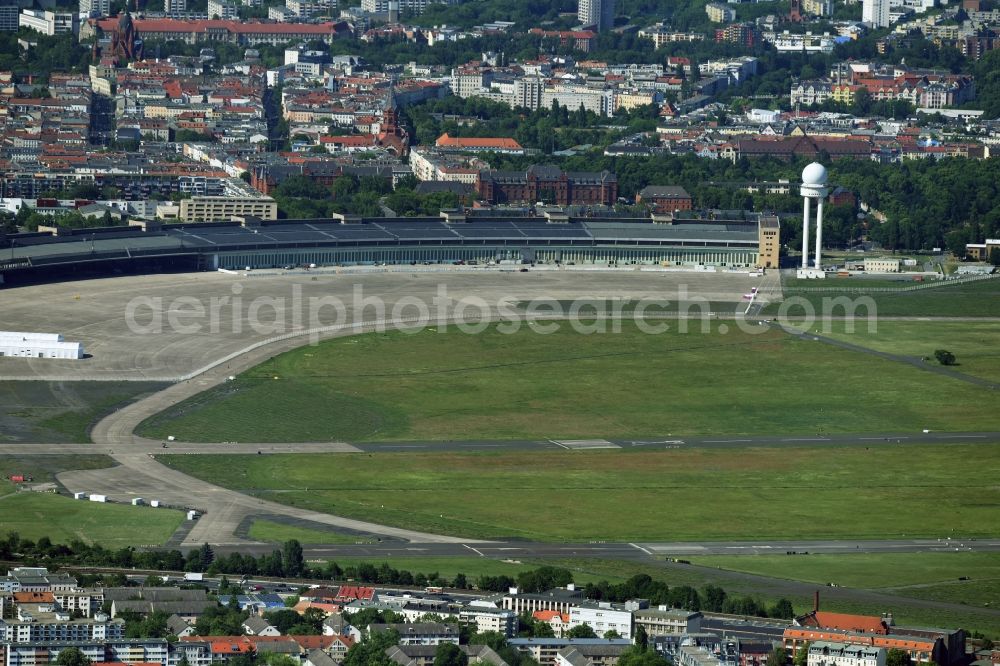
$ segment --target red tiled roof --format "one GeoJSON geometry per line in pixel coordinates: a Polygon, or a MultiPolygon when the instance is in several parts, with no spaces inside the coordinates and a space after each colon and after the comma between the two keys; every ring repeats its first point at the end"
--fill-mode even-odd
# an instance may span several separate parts
{"type": "Polygon", "coordinates": [[[339,612],[341,608],[339,604],[305,601],[299,601],[292,609],[301,614],[310,608],[316,608],[327,613],[332,613],[339,612]]]}
{"type": "Polygon", "coordinates": [[[337,600],[370,600],[374,598],[375,588],[363,586],[340,586],[338,593],[337,600]]]}
{"type": "Polygon", "coordinates": [[[515,140],[510,138],[497,137],[485,138],[469,138],[451,137],[446,133],[438,138],[435,145],[439,147],[489,149],[493,148],[507,150],[522,150],[522,146],[515,140]]]}
{"type": "Polygon", "coordinates": [[[569,623],[569,616],[554,610],[533,611],[532,617],[537,620],[546,622],[550,622],[557,617],[564,623],[569,623]]]}
{"type": "Polygon", "coordinates": [[[894,648],[932,652],[936,643],[936,639],[913,636],[899,636],[854,632],[847,630],[830,630],[814,629],[807,627],[787,627],[783,635],[784,639],[815,641],[830,641],[861,645],[868,645],[890,649],[894,648]]]}
{"type": "Polygon", "coordinates": [[[225,640],[211,641],[210,651],[213,655],[230,654],[245,654],[253,651],[253,645],[247,642],[234,640],[230,641],[225,640]]]}
{"type": "Polygon", "coordinates": [[[375,145],[375,136],[368,134],[362,135],[330,136],[322,136],[320,139],[321,144],[329,144],[347,147],[366,147],[375,145]]]}
{"type": "MultiPolygon", "coordinates": [[[[186,32],[190,33],[227,32],[242,34],[303,34],[326,35],[336,32],[336,24],[331,22],[315,24],[303,24],[244,22],[216,19],[184,20],[164,18],[160,19],[136,18],[133,22],[138,33],[165,33],[186,32]]],[[[117,16],[98,21],[99,28],[109,33],[116,29],[118,21],[117,16]]]]}
{"type": "Polygon", "coordinates": [[[889,632],[881,617],[837,613],[822,611],[814,611],[800,621],[802,626],[874,633],[885,635],[889,632]]]}

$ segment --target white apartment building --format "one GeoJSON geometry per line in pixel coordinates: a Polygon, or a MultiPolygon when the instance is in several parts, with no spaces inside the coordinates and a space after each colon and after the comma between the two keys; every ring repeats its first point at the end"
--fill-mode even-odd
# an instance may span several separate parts
{"type": "Polygon", "coordinates": [[[87,17],[95,15],[100,16],[108,16],[110,13],[110,0],[80,0],[79,5],[79,13],[87,17]]]}
{"type": "Polygon", "coordinates": [[[541,105],[545,108],[551,107],[553,101],[571,111],[576,111],[581,105],[587,110],[601,116],[612,117],[614,110],[614,98],[613,91],[609,89],[594,89],[578,86],[557,85],[545,88],[542,93],[541,105]]]}
{"type": "Polygon", "coordinates": [[[319,14],[331,12],[336,9],[338,5],[337,0],[286,0],[285,7],[296,16],[301,17],[310,17],[319,14]]]}
{"type": "Polygon", "coordinates": [[[164,11],[167,15],[184,12],[187,10],[187,0],[163,0],[164,11]]]}
{"type": "Polygon", "coordinates": [[[75,35],[79,33],[79,15],[74,12],[56,12],[45,10],[23,9],[19,18],[19,26],[23,28],[30,28],[42,34],[50,36],[67,33],[75,35]]]}
{"type": "Polygon", "coordinates": [[[218,18],[224,20],[234,20],[238,19],[238,6],[227,0],[208,0],[207,7],[207,13],[210,18],[218,18]]]}
{"type": "Polygon", "coordinates": [[[803,11],[814,16],[830,16],[833,12],[833,0],[803,0],[802,5],[803,11]]]}
{"type": "Polygon", "coordinates": [[[773,43],[776,49],[780,52],[819,53],[832,53],[835,43],[833,37],[828,34],[820,35],[815,35],[809,32],[805,34],[791,34],[786,31],[774,36],[773,43]]]}
{"type": "Polygon", "coordinates": [[[877,647],[833,642],[817,641],[809,645],[807,657],[807,666],[885,666],[886,649],[877,647]]]}
{"type": "Polygon", "coordinates": [[[633,611],[637,609],[631,604],[615,604],[608,602],[587,601],[569,608],[569,629],[586,624],[596,633],[598,637],[602,637],[608,632],[615,632],[623,639],[632,639],[633,623],[633,611]]]}
{"type": "Polygon", "coordinates": [[[833,90],[833,84],[829,81],[801,81],[797,84],[793,84],[790,91],[790,102],[793,107],[797,105],[808,106],[814,104],[821,104],[832,98],[833,90]]]}
{"type": "Polygon", "coordinates": [[[736,13],[734,9],[724,4],[717,2],[710,2],[705,7],[707,15],[710,21],[717,23],[722,23],[735,21],[736,13]]]}
{"type": "Polygon", "coordinates": [[[474,625],[477,633],[492,632],[497,632],[509,638],[515,635],[518,627],[517,615],[511,610],[485,606],[470,605],[462,609],[459,614],[460,623],[474,625]]]}
{"type": "Polygon", "coordinates": [[[99,613],[92,619],[72,619],[69,611],[59,609],[53,604],[23,604],[17,607],[17,617],[0,621],[0,642],[23,643],[43,641],[88,641],[121,639],[124,635],[124,621],[120,619],[111,619],[105,614],[99,613]]]}
{"type": "MultiPolygon", "coordinates": [[[[388,13],[390,8],[390,1],[394,4],[398,4],[399,11],[420,14],[424,12],[429,5],[434,4],[442,4],[442,0],[397,0],[361,0],[361,7],[362,11],[372,13],[388,13]]],[[[454,4],[449,1],[443,4],[454,4]]]]}
{"type": "Polygon", "coordinates": [[[67,611],[77,611],[87,617],[91,617],[98,613],[104,601],[104,594],[102,589],[81,588],[77,590],[63,591],[52,591],[53,598],[60,609],[67,611]]]}
{"type": "Polygon", "coordinates": [[[416,148],[410,151],[409,163],[414,176],[420,181],[434,181],[457,182],[475,185],[480,170],[489,166],[477,158],[457,158],[453,155],[443,155],[435,151],[425,148],[416,148]]]}
{"type": "Polygon", "coordinates": [[[512,106],[526,108],[530,110],[536,110],[541,107],[542,101],[542,95],[544,88],[544,81],[539,77],[529,76],[517,79],[514,85],[513,98],[513,102],[512,106]]]}
{"type": "Polygon", "coordinates": [[[478,94],[484,89],[489,87],[492,79],[492,74],[491,70],[476,69],[453,69],[451,79],[451,87],[453,94],[464,99],[478,94]]]}

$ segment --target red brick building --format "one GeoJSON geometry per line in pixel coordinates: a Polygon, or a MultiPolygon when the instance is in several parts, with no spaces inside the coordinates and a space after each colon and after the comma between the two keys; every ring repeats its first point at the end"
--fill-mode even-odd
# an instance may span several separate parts
{"type": "Polygon", "coordinates": [[[616,175],[607,171],[595,172],[565,172],[555,166],[534,165],[524,172],[481,171],[477,180],[476,189],[478,198],[491,204],[515,203],[530,204],[541,202],[558,205],[614,205],[618,196],[618,184],[616,175]]]}
{"type": "Polygon", "coordinates": [[[738,158],[767,156],[791,161],[796,158],[817,159],[824,153],[834,160],[844,158],[870,159],[873,147],[870,140],[804,136],[774,138],[764,137],[742,139],[737,142],[736,150],[738,158]]]}
{"type": "Polygon", "coordinates": [[[636,203],[644,203],[652,205],[655,213],[672,213],[678,211],[692,209],[692,198],[682,186],[647,186],[637,194],[636,203]]]}

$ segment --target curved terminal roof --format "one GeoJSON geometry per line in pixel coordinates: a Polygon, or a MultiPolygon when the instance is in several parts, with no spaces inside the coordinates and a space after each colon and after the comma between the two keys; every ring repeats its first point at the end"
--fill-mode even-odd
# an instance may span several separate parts
{"type": "Polygon", "coordinates": [[[218,252],[277,249],[354,247],[503,245],[521,247],[553,245],[590,246],[685,246],[756,247],[758,242],[757,221],[741,223],[683,221],[676,224],[656,224],[646,218],[573,218],[552,222],[543,217],[487,217],[472,214],[462,222],[447,222],[438,217],[414,218],[376,218],[345,222],[337,219],[307,220],[282,220],[170,224],[148,231],[135,227],[60,230],[60,235],[35,233],[11,235],[0,241],[0,270],[121,258],[210,254],[218,252]]]}

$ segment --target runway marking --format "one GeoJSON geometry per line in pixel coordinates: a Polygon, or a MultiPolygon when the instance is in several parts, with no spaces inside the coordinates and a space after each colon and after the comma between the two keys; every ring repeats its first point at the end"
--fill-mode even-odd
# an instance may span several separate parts
{"type": "Polygon", "coordinates": [[[728,443],[745,442],[749,442],[754,441],[749,439],[733,439],[729,440],[704,440],[704,443],[728,443]]]}
{"type": "Polygon", "coordinates": [[[635,446],[662,444],[671,443],[683,443],[683,440],[670,439],[672,440],[629,440],[628,443],[635,446]]]}
{"type": "Polygon", "coordinates": [[[780,441],[787,442],[796,442],[801,441],[805,442],[810,441],[830,441],[830,438],[785,438],[780,441]]]}
{"type": "Polygon", "coordinates": [[[946,439],[969,438],[986,438],[986,436],[978,435],[938,435],[933,438],[942,439],[946,439]]]}
{"type": "Polygon", "coordinates": [[[620,449],[622,447],[607,440],[601,439],[596,440],[562,440],[554,442],[565,448],[573,450],[608,449],[620,449]]]}
{"type": "Polygon", "coordinates": [[[569,450],[569,447],[564,445],[560,442],[553,440],[550,439],[549,442],[558,446],[564,449],[569,450]]]}
{"type": "Polygon", "coordinates": [[[480,556],[481,557],[487,557],[482,552],[475,548],[466,544],[462,544],[464,547],[474,552],[480,556]]]}
{"type": "Polygon", "coordinates": [[[407,449],[424,448],[428,447],[425,445],[387,445],[383,446],[379,446],[378,448],[383,449],[407,449]]]}
{"type": "Polygon", "coordinates": [[[641,546],[640,546],[635,543],[631,543],[627,544],[643,552],[648,555],[653,555],[653,553],[649,550],[641,546]]]}

